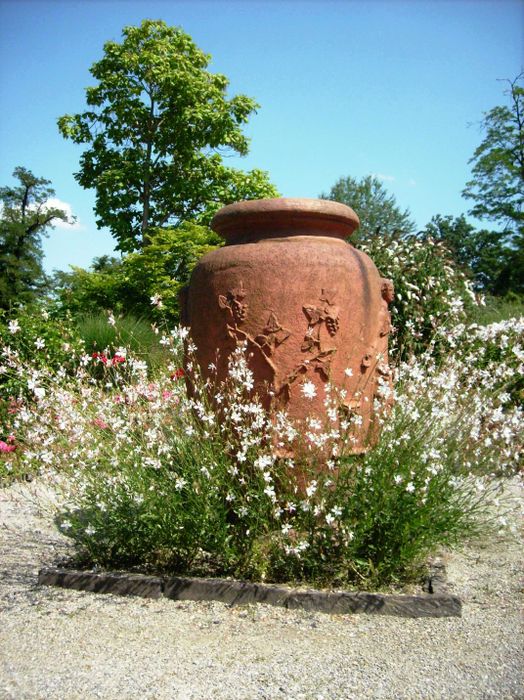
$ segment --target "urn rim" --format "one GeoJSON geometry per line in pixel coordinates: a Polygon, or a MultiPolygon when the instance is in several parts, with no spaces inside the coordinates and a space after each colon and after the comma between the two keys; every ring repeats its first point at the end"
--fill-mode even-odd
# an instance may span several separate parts
{"type": "Polygon", "coordinates": [[[227,245],[269,238],[310,235],[342,239],[347,239],[360,225],[358,215],[347,205],[329,200],[301,198],[275,198],[235,202],[224,207],[216,213],[211,222],[211,228],[225,239],[227,245]]]}

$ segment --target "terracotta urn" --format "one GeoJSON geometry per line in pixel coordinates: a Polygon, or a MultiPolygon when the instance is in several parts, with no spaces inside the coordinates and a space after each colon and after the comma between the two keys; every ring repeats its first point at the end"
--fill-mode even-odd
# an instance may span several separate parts
{"type": "Polygon", "coordinates": [[[342,407],[349,415],[358,416],[354,452],[365,449],[374,430],[372,423],[374,402],[388,375],[387,341],[390,328],[388,305],[393,293],[391,283],[381,277],[371,259],[345,241],[359,226],[358,217],[352,209],[342,204],[325,200],[279,198],[235,203],[222,208],[214,217],[211,227],[225,239],[226,245],[204,256],[195,268],[183,300],[183,323],[189,326],[196,349],[196,356],[205,377],[215,372],[219,380],[226,377],[229,355],[239,343],[245,343],[255,383],[254,389],[268,410],[285,409],[292,419],[304,419],[311,416],[326,420],[325,389],[328,382],[342,391],[342,407]]]}

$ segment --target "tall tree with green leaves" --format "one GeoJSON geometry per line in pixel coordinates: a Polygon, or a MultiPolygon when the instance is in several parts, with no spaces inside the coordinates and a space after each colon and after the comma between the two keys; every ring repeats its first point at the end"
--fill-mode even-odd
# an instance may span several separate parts
{"type": "Polygon", "coordinates": [[[95,188],[97,224],[108,226],[123,252],[139,250],[152,241],[155,229],[194,219],[204,224],[220,206],[235,200],[278,196],[265,171],[256,170],[245,172],[225,166],[223,154],[246,155],[249,141],[241,130],[258,106],[256,102],[245,95],[227,96],[228,79],[223,75],[206,71],[211,57],[202,52],[182,29],[168,26],[161,20],[145,20],[138,26],[124,27],[122,42],[109,41],[104,46],[104,56],[89,69],[97,84],[86,89],[87,110],[80,114],[61,116],[57,123],[63,136],[85,146],[76,178],[84,188],[95,188]]]}
{"type": "Polygon", "coordinates": [[[351,207],[356,212],[360,219],[360,227],[354,239],[366,240],[376,235],[384,236],[398,234],[408,234],[414,232],[415,226],[407,209],[402,211],[397,204],[394,196],[388,193],[382,182],[375,176],[369,175],[358,180],[350,176],[339,179],[327,194],[321,194],[320,198],[341,202],[351,207]]]}
{"type": "Polygon", "coordinates": [[[17,167],[12,174],[19,184],[0,188],[0,308],[8,309],[14,304],[31,302],[46,288],[47,279],[42,266],[43,255],[41,241],[48,234],[48,230],[57,220],[69,221],[65,211],[48,203],[56,195],[48,179],[35,177],[27,168],[17,167]]]}
{"type": "Polygon", "coordinates": [[[475,151],[469,162],[473,164],[472,171],[472,179],[468,182],[462,194],[466,198],[472,200],[474,204],[469,213],[477,218],[490,220],[499,224],[510,234],[524,234],[524,72],[511,81],[505,81],[510,85],[505,94],[509,97],[509,104],[494,107],[484,115],[481,125],[485,135],[482,142],[475,151]]]}

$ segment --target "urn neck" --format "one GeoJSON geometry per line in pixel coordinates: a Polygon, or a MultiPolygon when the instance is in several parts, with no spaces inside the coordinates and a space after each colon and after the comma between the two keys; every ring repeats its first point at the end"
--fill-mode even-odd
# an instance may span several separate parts
{"type": "Polygon", "coordinates": [[[240,202],[226,206],[219,210],[211,222],[211,228],[222,236],[228,245],[252,242],[268,239],[302,236],[319,236],[345,240],[359,227],[359,219],[355,212],[349,207],[340,203],[327,200],[281,198],[240,202]]]}

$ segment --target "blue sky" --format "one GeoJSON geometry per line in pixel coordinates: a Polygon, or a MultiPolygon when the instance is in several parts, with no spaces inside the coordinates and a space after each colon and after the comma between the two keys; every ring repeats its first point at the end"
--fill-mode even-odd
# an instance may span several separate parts
{"type": "Polygon", "coordinates": [[[468,204],[460,194],[470,174],[469,159],[483,137],[478,125],[485,111],[504,102],[502,78],[514,78],[524,66],[524,3],[517,0],[367,0],[310,1],[294,0],[211,2],[74,0],[0,0],[0,185],[11,183],[14,166],[21,165],[52,181],[57,196],[79,219],[75,228],[56,228],[45,242],[45,269],[67,269],[69,264],[88,266],[93,257],[112,252],[114,242],[107,231],[97,231],[93,214],[94,192],[83,190],[73,178],[82,149],[59,136],[55,121],[62,114],[84,111],[84,88],[94,83],[88,68],[101,57],[104,41],[120,39],[122,27],[150,18],[181,26],[212,59],[210,70],[223,73],[230,79],[230,94],[246,93],[262,105],[245,130],[252,140],[248,157],[229,161],[236,167],[266,169],[284,197],[315,197],[328,190],[340,176],[378,175],[403,208],[408,208],[420,229],[436,214],[458,215],[467,211],[468,204]]]}

